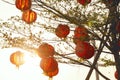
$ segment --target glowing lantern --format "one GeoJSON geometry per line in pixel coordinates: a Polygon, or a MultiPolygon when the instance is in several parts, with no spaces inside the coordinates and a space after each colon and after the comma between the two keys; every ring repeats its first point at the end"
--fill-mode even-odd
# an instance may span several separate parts
{"type": "Polygon", "coordinates": [[[45,72],[50,72],[54,71],[58,68],[58,64],[56,60],[52,57],[47,57],[49,58],[42,58],[40,64],[41,69],[45,72]]]}
{"type": "Polygon", "coordinates": [[[17,51],[13,53],[10,55],[10,62],[15,65],[17,66],[15,67],[18,67],[23,64],[24,64],[25,60],[24,62],[24,53],[19,52],[21,51],[17,51]]]}
{"type": "Polygon", "coordinates": [[[55,53],[54,47],[51,45],[47,43],[43,43],[39,46],[38,51],[38,56],[41,58],[52,57],[55,53]]]}
{"type": "Polygon", "coordinates": [[[82,5],[86,5],[90,3],[92,1],[90,0],[78,0],[76,1],[82,5]]]}
{"type": "Polygon", "coordinates": [[[29,24],[30,24],[36,21],[37,17],[37,13],[34,11],[30,9],[29,10],[23,11],[22,16],[22,20],[29,24]]]}
{"type": "Polygon", "coordinates": [[[55,34],[60,38],[66,38],[69,33],[70,33],[70,29],[69,26],[61,24],[59,24],[57,28],[55,30],[55,34]]]}
{"type": "Polygon", "coordinates": [[[18,7],[18,9],[23,11],[26,10],[30,9],[31,7],[31,0],[16,0],[15,3],[17,9],[18,7]]]}
{"type": "Polygon", "coordinates": [[[89,39],[89,37],[88,32],[86,28],[81,26],[81,28],[79,25],[77,28],[76,26],[73,37],[73,42],[76,44],[81,41],[88,41],[89,39]]]}
{"type": "Polygon", "coordinates": [[[77,42],[75,49],[75,54],[79,57],[85,59],[90,59],[94,54],[94,47],[92,46],[87,42],[82,41],[78,43],[77,42]]]}
{"type": "Polygon", "coordinates": [[[44,72],[44,74],[50,78],[52,78],[52,77],[57,75],[59,71],[59,68],[57,68],[53,71],[49,72],[44,72]]]}

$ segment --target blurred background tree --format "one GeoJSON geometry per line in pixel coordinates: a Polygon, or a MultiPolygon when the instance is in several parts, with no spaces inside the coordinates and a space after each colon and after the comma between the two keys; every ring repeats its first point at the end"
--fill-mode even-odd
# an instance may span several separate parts
{"type": "MultiPolygon", "coordinates": [[[[21,16],[13,16],[7,21],[2,21],[1,19],[0,26],[0,40],[1,48],[3,48],[18,47],[29,51],[33,53],[35,53],[36,49],[38,48],[40,44],[46,42],[54,46],[56,52],[55,57],[56,58],[58,62],[63,63],[69,64],[82,65],[86,67],[89,67],[90,69],[87,75],[86,80],[90,80],[89,79],[94,69],[100,75],[107,80],[111,80],[108,78],[98,70],[97,65],[100,66],[116,66],[116,68],[118,72],[119,75],[120,73],[120,65],[119,52],[120,42],[119,44],[120,36],[120,19],[119,21],[120,11],[119,12],[120,7],[119,0],[93,0],[88,3],[82,4],[79,3],[80,0],[32,0],[32,4],[31,9],[37,13],[37,19],[34,23],[28,24],[24,21],[23,21],[21,16]],[[87,29],[89,37],[88,41],[93,47],[94,45],[95,53],[94,58],[88,59],[83,59],[75,55],[75,48],[76,44],[75,44],[73,39],[74,33],[75,28],[79,26],[83,26],[87,29]],[[70,34],[65,38],[60,38],[55,34],[55,30],[59,24],[64,24],[69,26],[70,30],[70,34]],[[105,54],[114,56],[114,60],[112,60],[108,57],[103,56],[99,56],[103,54],[105,54]],[[103,63],[98,63],[102,61],[103,63]]],[[[11,2],[3,0],[1,0],[11,5],[15,5],[15,0],[11,2]]],[[[118,79],[120,79],[120,76],[118,76],[118,79]]],[[[90,1],[88,0],[82,0],[85,1],[90,1]]],[[[21,11],[21,15],[22,13],[24,11],[21,11]]]]}

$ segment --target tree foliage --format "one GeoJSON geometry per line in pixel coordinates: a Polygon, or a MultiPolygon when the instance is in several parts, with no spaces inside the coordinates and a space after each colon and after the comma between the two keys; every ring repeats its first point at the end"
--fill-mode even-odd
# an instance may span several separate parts
{"type": "MultiPolygon", "coordinates": [[[[86,80],[90,80],[89,79],[93,70],[95,69],[101,76],[107,80],[111,80],[108,78],[99,71],[96,66],[98,61],[101,54],[105,54],[112,55],[114,56],[115,60],[114,60],[103,58],[99,59],[104,62],[105,62],[102,66],[116,65],[117,70],[119,71],[118,73],[120,73],[120,67],[119,58],[119,47],[117,42],[120,40],[120,34],[117,32],[115,27],[119,21],[120,12],[119,9],[120,9],[119,0],[115,0],[111,3],[107,0],[91,0],[93,1],[85,6],[84,6],[78,3],[77,0],[32,0],[32,9],[37,12],[38,18],[37,16],[37,21],[31,24],[27,24],[23,21],[21,20],[21,16],[13,16],[5,22],[6,21],[1,21],[0,24],[0,38],[1,42],[0,43],[2,48],[19,47],[27,50],[32,52],[36,50],[36,49],[41,43],[45,42],[49,43],[55,47],[56,53],[55,57],[59,62],[86,66],[86,67],[90,67],[90,70],[86,78],[86,80]],[[75,45],[73,41],[73,34],[76,26],[85,26],[88,30],[89,36],[90,36],[89,40],[90,44],[94,46],[95,50],[95,57],[94,61],[88,60],[81,60],[83,59],[77,57],[74,53],[75,45]],[[58,24],[65,24],[69,26],[71,30],[69,35],[64,39],[58,38],[55,34],[55,28],[56,28],[58,24]]],[[[7,2],[7,3],[11,4],[15,4],[11,2],[7,2]]],[[[101,64],[98,63],[98,65],[101,65],[101,64]]],[[[2,0],[5,2],[7,1],[2,0]]]]}

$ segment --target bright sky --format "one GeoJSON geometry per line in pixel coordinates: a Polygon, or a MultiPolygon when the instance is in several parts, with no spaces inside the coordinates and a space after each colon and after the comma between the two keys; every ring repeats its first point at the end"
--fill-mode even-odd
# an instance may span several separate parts
{"type": "MultiPolygon", "coordinates": [[[[33,58],[28,55],[31,53],[26,52],[24,52],[28,54],[27,61],[24,65],[20,66],[20,69],[19,70],[17,69],[16,68],[12,63],[11,65],[9,58],[11,53],[17,50],[21,50],[19,49],[15,49],[17,48],[11,49],[11,48],[9,49],[4,49],[0,50],[0,72],[1,70],[0,75],[0,80],[48,80],[48,77],[44,76],[42,73],[42,71],[39,66],[40,59],[37,57],[33,57],[33,58]]],[[[55,80],[85,80],[85,78],[87,74],[87,72],[89,68],[88,68],[81,66],[70,65],[62,64],[59,63],[59,74],[52,79],[55,80]]],[[[14,5],[7,4],[4,2],[3,2],[0,0],[0,18],[6,20],[12,16],[19,15],[21,15],[21,12],[17,9],[16,8],[14,5]]],[[[114,76],[114,72],[115,68],[113,67],[109,67],[107,68],[100,68],[100,69],[106,76],[110,77],[111,80],[115,80],[114,76]]],[[[92,78],[89,80],[95,80],[95,74],[93,74],[92,78]]],[[[101,78],[100,80],[105,80],[101,78]]],[[[8,1],[12,1],[14,0],[10,0],[8,1]]]]}
{"type": "MultiPolygon", "coordinates": [[[[18,11],[14,5],[6,4],[8,3],[3,2],[0,0],[0,10],[1,10],[0,14],[0,18],[7,20],[6,19],[11,17],[9,16],[21,15],[21,12],[19,10],[18,11]]],[[[9,1],[13,2],[13,0],[9,0],[9,1]]],[[[7,0],[6,0],[6,1],[7,1],[7,0]]]]}

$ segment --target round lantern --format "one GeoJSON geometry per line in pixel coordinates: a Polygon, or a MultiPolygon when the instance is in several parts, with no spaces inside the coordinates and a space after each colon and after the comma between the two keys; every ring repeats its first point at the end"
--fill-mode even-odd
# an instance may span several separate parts
{"type": "Polygon", "coordinates": [[[88,34],[88,32],[86,28],[82,26],[79,26],[75,28],[74,33],[75,34],[88,34]]]}
{"type": "Polygon", "coordinates": [[[15,65],[17,66],[15,67],[18,67],[23,64],[24,64],[25,60],[24,62],[24,53],[20,52],[21,51],[17,51],[13,53],[10,55],[10,62],[15,65]]]}
{"type": "Polygon", "coordinates": [[[115,71],[114,76],[117,80],[118,78],[118,71],[115,71]]]}
{"type": "Polygon", "coordinates": [[[38,56],[41,58],[52,57],[55,53],[54,47],[51,45],[47,43],[43,43],[39,46],[38,51],[38,56]]]}
{"type": "Polygon", "coordinates": [[[75,54],[79,57],[85,59],[90,59],[94,54],[94,47],[92,46],[87,42],[82,41],[78,43],[77,42],[75,49],[75,54]]]}
{"type": "Polygon", "coordinates": [[[89,37],[87,29],[84,27],[76,27],[74,31],[73,40],[74,43],[76,44],[81,41],[89,41],[89,37]]]}
{"type": "Polygon", "coordinates": [[[15,3],[17,9],[18,7],[18,9],[23,11],[26,10],[30,9],[31,7],[31,0],[16,0],[15,3]]]}
{"type": "Polygon", "coordinates": [[[92,1],[90,0],[78,0],[76,1],[82,5],[86,5],[90,3],[92,1]]]}
{"type": "Polygon", "coordinates": [[[70,33],[70,29],[69,26],[63,24],[59,24],[57,28],[55,30],[55,34],[60,38],[66,38],[69,33],[70,33]]]}
{"type": "Polygon", "coordinates": [[[22,20],[29,24],[30,24],[36,21],[37,17],[37,13],[34,11],[30,9],[29,10],[23,11],[22,16],[22,20]]]}
{"type": "Polygon", "coordinates": [[[52,78],[52,77],[57,75],[59,71],[59,68],[57,68],[53,71],[49,72],[44,72],[44,74],[50,78],[52,78]]]}
{"type": "Polygon", "coordinates": [[[42,58],[40,62],[40,66],[43,71],[46,72],[50,72],[54,71],[58,68],[58,64],[56,60],[52,57],[48,57],[46,58],[42,58]]]}
{"type": "Polygon", "coordinates": [[[76,44],[81,41],[89,41],[89,35],[85,33],[81,33],[83,34],[77,33],[79,34],[74,34],[73,37],[73,42],[76,44]]]}

